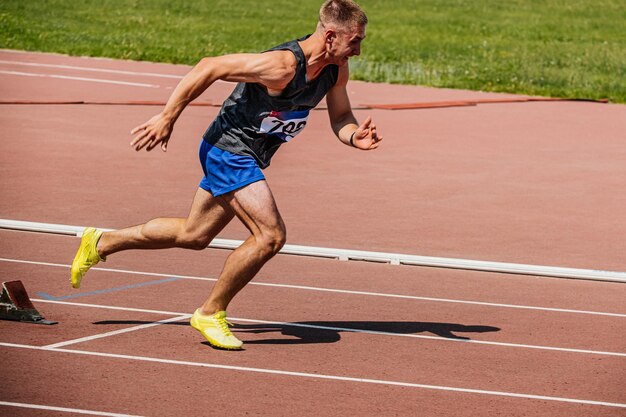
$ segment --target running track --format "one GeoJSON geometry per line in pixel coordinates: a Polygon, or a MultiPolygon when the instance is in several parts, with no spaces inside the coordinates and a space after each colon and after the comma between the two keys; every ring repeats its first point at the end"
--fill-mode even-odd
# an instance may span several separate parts
{"type": "MultiPolygon", "coordinates": [[[[41,313],[61,323],[51,327],[0,321],[0,352],[3,384],[0,393],[0,416],[126,415],[159,416],[241,415],[520,416],[626,416],[626,316],[624,284],[394,265],[278,255],[238,297],[230,308],[237,335],[247,343],[243,353],[212,350],[186,322],[189,314],[204,299],[229,252],[224,250],[131,252],[115,255],[91,273],[80,290],[71,290],[68,282],[69,266],[78,242],[74,237],[0,230],[0,272],[3,281],[21,279],[41,313]]],[[[372,115],[386,139],[378,152],[355,152],[332,139],[325,111],[313,112],[308,129],[293,142],[283,147],[266,173],[287,224],[290,244],[581,268],[626,271],[624,251],[626,167],[623,133],[626,129],[625,106],[577,102],[508,103],[398,111],[362,109],[364,104],[425,103],[518,98],[510,95],[356,83],[348,86],[358,119],[372,115]]],[[[128,131],[158,111],[158,105],[129,105],[133,102],[163,102],[189,67],[5,51],[0,51],[1,136],[0,145],[0,218],[82,226],[121,227],[159,216],[185,216],[200,177],[196,154],[199,138],[215,113],[232,86],[218,82],[196,102],[206,105],[188,108],[178,122],[168,152],[136,153],[130,149],[128,131]]],[[[245,239],[245,229],[234,223],[219,236],[232,239],[245,239]]]]}

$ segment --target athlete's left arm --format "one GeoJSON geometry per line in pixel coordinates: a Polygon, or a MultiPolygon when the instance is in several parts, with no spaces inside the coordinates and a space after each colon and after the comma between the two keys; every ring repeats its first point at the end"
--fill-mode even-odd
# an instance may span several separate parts
{"type": "Polygon", "coordinates": [[[349,76],[348,64],[347,63],[339,68],[339,74],[337,82],[328,92],[326,98],[331,125],[333,130],[340,141],[349,146],[353,146],[359,149],[366,150],[376,149],[383,137],[378,135],[376,127],[369,116],[360,126],[358,123],[352,111],[346,88],[349,76]]]}

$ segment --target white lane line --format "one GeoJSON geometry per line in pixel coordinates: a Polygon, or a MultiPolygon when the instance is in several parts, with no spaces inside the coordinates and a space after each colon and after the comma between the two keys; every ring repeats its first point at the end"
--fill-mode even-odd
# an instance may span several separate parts
{"type": "MultiPolygon", "coordinates": [[[[119,70],[102,68],[86,67],[69,65],[49,64],[36,63],[20,61],[0,60],[0,64],[7,64],[12,65],[62,69],[81,71],[97,72],[106,73],[126,75],[137,76],[154,77],[174,79],[181,80],[185,75],[178,75],[146,72],[142,72],[123,70],[119,70]]],[[[220,80],[215,81],[219,83],[227,83],[226,81],[220,80]]]]}
{"type": "Polygon", "coordinates": [[[81,343],[112,336],[131,332],[153,327],[167,323],[174,322],[190,318],[192,314],[182,314],[182,315],[172,318],[161,320],[154,322],[131,327],[118,330],[75,339],[61,342],[44,346],[44,347],[52,349],[66,346],[74,344],[81,343]]]}
{"type": "MultiPolygon", "coordinates": [[[[286,284],[256,282],[252,281],[247,285],[272,287],[324,292],[358,295],[404,299],[435,302],[439,302],[463,304],[502,308],[510,308],[553,312],[620,317],[625,318],[626,314],[591,311],[531,306],[508,304],[463,300],[428,297],[395,294],[358,291],[306,286],[286,284]]],[[[167,274],[108,268],[94,267],[90,270],[137,275],[160,277],[169,277],[182,279],[208,281],[216,281],[216,278],[171,274],[167,274]]],[[[68,268],[72,265],[4,258],[0,258],[0,262],[7,262],[56,267],[68,268]]]]}
{"type": "Polygon", "coordinates": [[[67,76],[51,74],[44,74],[32,73],[13,71],[8,71],[0,70],[0,74],[14,75],[23,76],[38,77],[43,78],[51,78],[82,81],[101,83],[116,84],[130,86],[144,87],[149,88],[160,88],[160,86],[151,84],[129,82],[113,80],[79,77],[67,76]]]}
{"type": "Polygon", "coordinates": [[[115,417],[142,417],[134,415],[114,413],[81,409],[51,406],[45,405],[31,404],[12,402],[4,401],[0,401],[0,406],[6,406],[23,408],[34,409],[63,412],[79,414],[83,414],[100,416],[115,417]]]}
{"type": "Polygon", "coordinates": [[[36,350],[102,357],[166,364],[198,367],[220,369],[236,371],[267,374],[348,382],[352,382],[425,389],[496,396],[560,402],[610,407],[626,408],[626,404],[591,400],[536,395],[532,394],[517,393],[445,386],[432,385],[386,380],[309,373],[260,368],[236,366],[208,363],[174,360],[150,357],[65,349],[52,349],[44,347],[6,343],[0,342],[0,346],[11,348],[31,349],[36,350]]]}
{"type": "Polygon", "coordinates": [[[36,67],[65,69],[72,70],[82,71],[99,72],[117,74],[137,76],[145,76],[176,79],[182,79],[183,75],[175,75],[144,72],[138,72],[121,70],[87,67],[83,67],[67,65],[63,65],[47,64],[6,60],[0,60],[0,64],[5,64],[36,67]]]}
{"type": "MultiPolygon", "coordinates": [[[[595,354],[600,355],[611,356],[626,357],[626,353],[568,348],[534,345],[516,344],[512,343],[448,338],[437,336],[420,335],[411,333],[399,333],[369,330],[328,326],[285,322],[259,320],[234,317],[229,317],[229,319],[235,322],[243,322],[265,324],[276,326],[297,327],[309,328],[323,330],[340,331],[377,335],[406,337],[431,340],[442,341],[458,342],[506,347],[523,348],[574,353],[595,354]]],[[[39,299],[32,299],[32,301],[46,303],[58,304],[82,307],[96,308],[123,311],[181,316],[171,320],[176,322],[183,317],[188,317],[191,315],[177,312],[164,311],[101,305],[39,299]]],[[[235,326],[234,331],[238,330],[235,326]]]]}
{"type": "Polygon", "coordinates": [[[279,287],[316,291],[360,295],[382,297],[416,300],[423,301],[452,303],[474,305],[503,308],[509,308],[533,310],[566,313],[609,316],[618,317],[626,317],[626,314],[610,313],[603,312],[567,309],[542,307],[519,305],[497,303],[474,301],[451,299],[415,296],[384,293],[380,293],[360,291],[335,289],[315,287],[281,284],[264,283],[258,282],[255,284],[260,286],[279,287]]]}

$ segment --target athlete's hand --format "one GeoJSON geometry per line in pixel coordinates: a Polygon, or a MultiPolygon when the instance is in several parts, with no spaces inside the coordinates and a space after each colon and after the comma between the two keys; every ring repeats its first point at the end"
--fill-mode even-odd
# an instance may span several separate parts
{"type": "Polygon", "coordinates": [[[368,117],[356,130],[354,133],[352,142],[355,147],[362,150],[370,150],[378,148],[379,145],[383,138],[383,137],[378,135],[375,124],[372,122],[372,118],[368,117]]]}
{"type": "Polygon", "coordinates": [[[130,144],[137,152],[144,148],[148,151],[150,151],[160,144],[163,152],[167,151],[167,145],[173,129],[173,123],[161,113],[154,116],[149,120],[143,124],[138,126],[131,130],[131,135],[136,135],[130,144]]]}

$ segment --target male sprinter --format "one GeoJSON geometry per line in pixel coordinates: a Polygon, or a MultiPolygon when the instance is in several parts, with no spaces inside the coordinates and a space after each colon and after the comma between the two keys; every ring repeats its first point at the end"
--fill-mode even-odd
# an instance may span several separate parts
{"type": "Polygon", "coordinates": [[[158,218],[141,225],[107,233],[91,228],[86,229],[71,269],[71,285],[77,289],[88,269],[111,254],[127,249],[154,249],[179,247],[199,250],[205,248],[235,216],[251,231],[250,237],[228,256],[218,280],[204,304],[195,311],[190,322],[213,346],[228,349],[241,349],[243,343],[230,333],[226,316],[226,309],[230,301],[281,248],[286,241],[286,229],[269,187],[261,170],[269,166],[271,158],[280,145],[293,139],[306,125],[309,112],[326,95],[331,128],[342,143],[363,150],[376,149],[382,139],[369,117],[359,126],[352,112],[346,88],[349,76],[348,58],[360,54],[360,45],[365,36],[367,17],[353,0],[327,0],[321,7],[316,31],[310,36],[285,43],[260,54],[239,54],[204,58],[186,75],[174,90],[162,112],[131,131],[133,138],[131,145],[138,151],[145,148],[148,152],[158,146],[165,152],[175,122],[185,107],[217,80],[239,82],[202,138],[199,154],[204,173],[187,218],[158,218]]]}

